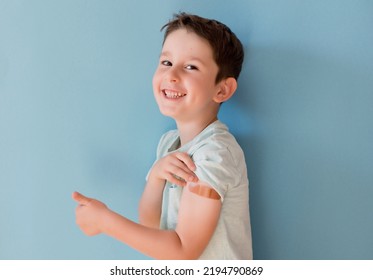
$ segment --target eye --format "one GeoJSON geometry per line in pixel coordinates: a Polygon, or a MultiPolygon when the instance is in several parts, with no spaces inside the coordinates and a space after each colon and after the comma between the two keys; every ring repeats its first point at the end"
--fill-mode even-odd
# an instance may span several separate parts
{"type": "Polygon", "coordinates": [[[161,65],[166,66],[172,66],[172,63],[170,61],[166,60],[162,60],[161,63],[161,65]]]}
{"type": "Polygon", "coordinates": [[[198,68],[196,66],[192,65],[187,65],[184,67],[188,70],[198,70],[198,68]]]}

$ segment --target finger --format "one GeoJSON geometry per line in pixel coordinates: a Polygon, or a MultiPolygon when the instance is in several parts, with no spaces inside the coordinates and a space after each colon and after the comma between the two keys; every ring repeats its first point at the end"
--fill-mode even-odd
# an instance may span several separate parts
{"type": "Polygon", "coordinates": [[[166,176],[166,180],[172,184],[182,187],[185,187],[187,183],[185,180],[180,179],[176,178],[173,174],[169,174],[166,176]]]}
{"type": "Polygon", "coordinates": [[[191,171],[195,171],[196,169],[196,167],[192,159],[189,155],[190,154],[180,152],[178,153],[176,153],[175,156],[185,164],[191,171]]]}
{"type": "Polygon", "coordinates": [[[88,205],[91,201],[91,199],[85,196],[78,192],[73,192],[72,197],[75,201],[81,205],[88,205]]]}
{"type": "Polygon", "coordinates": [[[192,181],[190,182],[198,181],[198,179],[194,172],[189,169],[184,163],[177,158],[171,162],[171,165],[169,171],[170,173],[175,175],[178,177],[182,178],[186,181],[192,181]]]}
{"type": "Polygon", "coordinates": [[[192,172],[196,170],[196,166],[191,157],[187,153],[177,152],[175,155],[174,159],[176,159],[177,163],[175,161],[174,164],[180,168],[185,172],[189,174],[189,176],[188,177],[184,176],[180,176],[184,178],[185,178],[189,181],[198,181],[198,178],[194,172],[192,172]]]}

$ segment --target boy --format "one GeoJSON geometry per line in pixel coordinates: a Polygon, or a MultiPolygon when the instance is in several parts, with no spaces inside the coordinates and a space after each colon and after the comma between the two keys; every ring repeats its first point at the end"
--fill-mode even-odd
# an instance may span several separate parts
{"type": "Polygon", "coordinates": [[[149,256],[158,259],[252,259],[251,234],[248,203],[248,183],[246,167],[243,152],[225,125],[216,118],[221,104],[229,99],[235,92],[243,60],[243,49],[240,42],[228,27],[219,22],[192,15],[181,13],[161,29],[166,28],[160,61],[153,79],[153,91],[160,110],[164,115],[174,118],[178,129],[164,134],[159,143],[156,160],[148,174],[147,181],[139,206],[139,224],[131,221],[107,208],[103,203],[74,192],[73,197],[79,204],[76,211],[77,224],[88,235],[104,233],[121,241],[149,256]]]}

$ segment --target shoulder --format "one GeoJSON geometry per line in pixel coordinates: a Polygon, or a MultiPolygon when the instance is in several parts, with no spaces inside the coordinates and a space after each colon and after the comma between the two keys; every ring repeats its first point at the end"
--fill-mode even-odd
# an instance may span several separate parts
{"type": "Polygon", "coordinates": [[[195,173],[201,181],[204,181],[217,190],[221,197],[223,198],[228,189],[235,186],[242,185],[246,178],[246,167],[245,158],[242,150],[235,138],[227,129],[221,126],[214,127],[193,146],[191,153],[197,168],[195,173]]]}
{"type": "Polygon", "coordinates": [[[220,122],[216,122],[213,126],[210,127],[194,146],[192,151],[193,157],[195,161],[206,159],[211,161],[214,157],[218,161],[222,161],[224,158],[224,162],[221,162],[222,164],[229,163],[227,162],[237,164],[236,160],[242,156],[243,156],[243,152],[240,146],[233,135],[229,131],[226,125],[220,122]]]}
{"type": "Polygon", "coordinates": [[[163,134],[160,139],[158,144],[157,151],[157,158],[159,158],[166,154],[167,153],[169,148],[174,144],[177,139],[178,139],[179,135],[178,131],[175,129],[176,130],[171,130],[163,134]]]}
{"type": "Polygon", "coordinates": [[[175,128],[174,130],[170,130],[163,134],[160,139],[159,144],[164,144],[171,141],[171,142],[176,140],[179,135],[178,131],[175,128]]]}

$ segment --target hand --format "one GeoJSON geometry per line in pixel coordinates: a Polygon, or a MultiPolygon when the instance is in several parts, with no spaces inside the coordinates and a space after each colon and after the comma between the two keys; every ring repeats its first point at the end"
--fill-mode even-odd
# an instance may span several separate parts
{"type": "Polygon", "coordinates": [[[79,204],[76,209],[76,223],[85,234],[91,236],[96,235],[102,233],[102,228],[104,219],[102,218],[109,210],[105,204],[95,199],[89,198],[77,192],[72,193],[72,198],[79,204]]]}
{"type": "Polygon", "coordinates": [[[174,184],[184,187],[187,182],[197,182],[198,180],[197,176],[194,173],[196,167],[193,161],[190,156],[186,153],[180,152],[174,152],[158,160],[153,167],[150,174],[150,178],[154,177],[161,180],[166,180],[174,184]]]}

